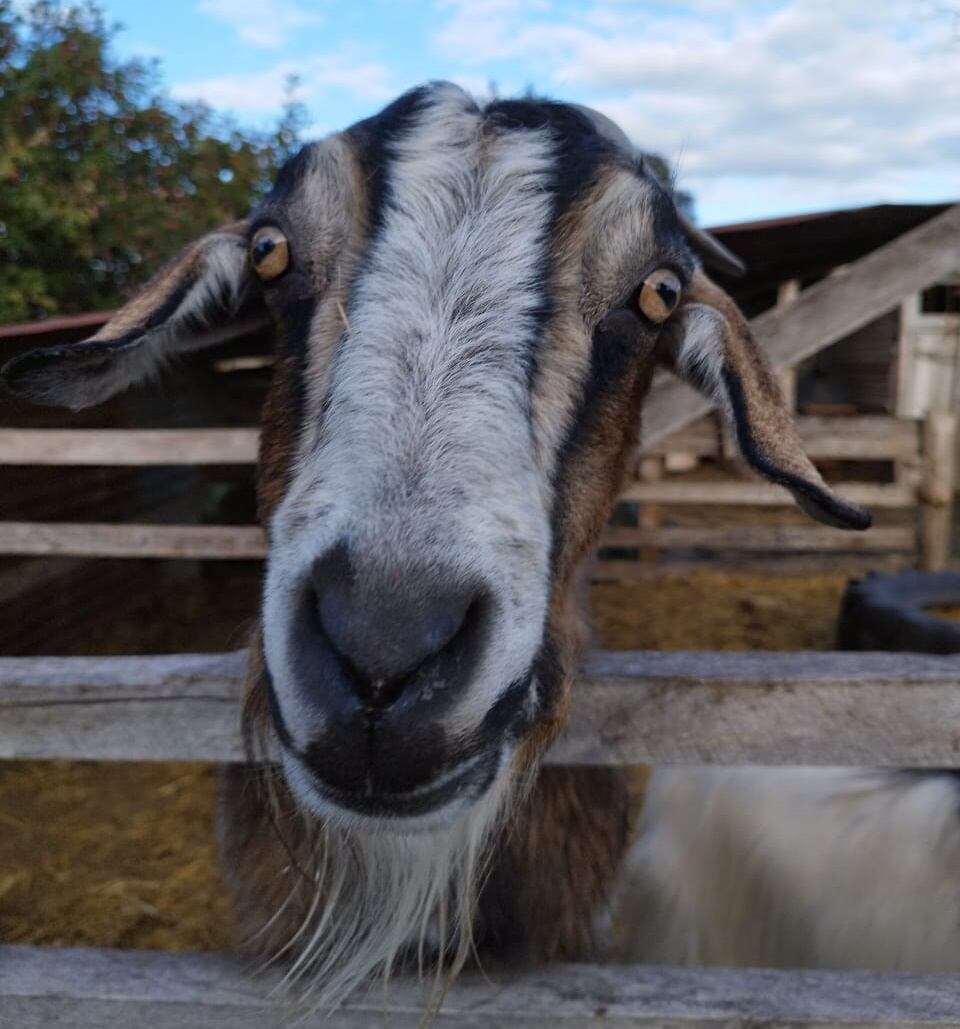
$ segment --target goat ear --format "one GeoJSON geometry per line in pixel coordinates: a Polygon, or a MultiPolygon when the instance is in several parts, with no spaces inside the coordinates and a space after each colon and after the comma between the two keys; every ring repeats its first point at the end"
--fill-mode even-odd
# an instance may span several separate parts
{"type": "Polygon", "coordinates": [[[838,528],[864,530],[872,522],[869,512],[840,498],[831,491],[803,450],[800,438],[777,383],[744,318],[734,301],[698,269],[684,295],[681,306],[665,327],[658,345],[658,356],[683,379],[719,404],[730,422],[741,453],[751,467],[771,481],[788,488],[802,510],[819,521],[838,528]]]}
{"type": "Polygon", "coordinates": [[[37,403],[79,409],[99,403],[156,373],[170,357],[239,336],[266,322],[266,316],[251,273],[245,224],[238,223],[205,235],[189,245],[154,276],[135,298],[119,310],[93,337],[80,342],[37,349],[15,357],[0,370],[0,379],[11,393],[37,403]]]}

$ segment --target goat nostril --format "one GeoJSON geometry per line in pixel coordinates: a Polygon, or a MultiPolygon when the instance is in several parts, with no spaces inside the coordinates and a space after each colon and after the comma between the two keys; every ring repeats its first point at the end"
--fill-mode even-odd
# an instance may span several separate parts
{"type": "Polygon", "coordinates": [[[478,647],[474,643],[484,603],[475,588],[452,587],[447,578],[424,570],[386,575],[357,567],[340,548],[321,560],[314,569],[311,622],[335,658],[350,690],[368,712],[382,711],[394,705],[407,691],[426,700],[440,688],[465,680],[478,647]]]}

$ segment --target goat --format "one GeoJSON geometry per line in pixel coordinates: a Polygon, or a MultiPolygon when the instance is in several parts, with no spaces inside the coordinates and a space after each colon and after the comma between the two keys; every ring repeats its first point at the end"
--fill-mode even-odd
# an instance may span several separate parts
{"type": "MultiPolygon", "coordinates": [[[[542,755],[564,726],[584,631],[577,588],[580,571],[607,517],[636,441],[641,403],[656,368],[665,367],[711,397],[725,411],[747,463],[792,492],[801,508],[827,525],[864,530],[870,516],[832,493],[804,453],[773,377],[733,301],[709,279],[698,259],[735,267],[733,255],[682,221],[669,194],[612,123],[590,110],[544,100],[496,100],[482,106],[454,85],[415,88],[372,117],[298,152],[250,216],[190,244],[89,341],[22,354],[2,370],[9,390],[42,403],[84,408],[150,376],[174,356],[265,325],[273,332],[277,361],[263,415],[257,498],[269,549],[260,623],[251,644],[242,720],[252,765],[225,772],[220,809],[221,852],[240,927],[253,948],[280,959],[329,1006],[359,983],[412,959],[450,976],[476,951],[497,958],[545,960],[606,953],[646,959],[856,962],[867,951],[847,936],[832,949],[816,942],[821,895],[838,925],[851,910],[829,882],[835,855],[849,884],[899,823],[879,798],[926,790],[923,810],[904,801],[922,835],[912,886],[931,888],[936,830],[951,834],[955,872],[956,816],[943,784],[842,772],[654,770],[540,767],[542,755]],[[820,813],[849,845],[807,874],[820,813]],[[762,904],[790,909],[793,886],[815,922],[807,929],[762,904]],[[789,830],[792,847],[758,867],[757,845],[789,830]],[[862,815],[891,830],[862,848],[851,825],[862,815]]],[[[908,917],[899,909],[884,938],[898,939],[908,917]]],[[[905,944],[900,964],[917,957],[905,944]]]]}

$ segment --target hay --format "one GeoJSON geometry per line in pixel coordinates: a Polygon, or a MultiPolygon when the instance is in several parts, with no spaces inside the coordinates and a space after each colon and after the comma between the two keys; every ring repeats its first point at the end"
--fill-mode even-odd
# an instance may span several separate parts
{"type": "MultiPolygon", "coordinates": [[[[213,827],[216,771],[208,766],[171,764],[45,763],[0,763],[0,939],[6,942],[199,950],[222,949],[231,945],[227,906],[217,878],[213,827]]],[[[611,648],[706,649],[830,649],[835,622],[844,576],[768,577],[706,571],[642,582],[600,584],[593,591],[598,645],[611,648]]],[[[166,609],[164,649],[191,649],[176,630],[186,613],[198,609],[181,595],[166,609]]],[[[208,620],[212,607],[204,599],[205,633],[217,635],[208,620]]],[[[144,642],[129,638],[133,628],[127,625],[122,642],[131,649],[144,642]]],[[[156,645],[154,621],[150,642],[156,645]]]]}

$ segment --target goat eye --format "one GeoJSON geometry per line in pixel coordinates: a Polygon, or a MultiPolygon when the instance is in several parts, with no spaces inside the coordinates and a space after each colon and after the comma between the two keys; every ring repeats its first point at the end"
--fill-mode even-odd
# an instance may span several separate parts
{"type": "Polygon", "coordinates": [[[261,279],[270,280],[278,277],[287,269],[289,262],[289,249],[287,240],[283,233],[275,226],[266,226],[255,232],[250,245],[250,255],[255,270],[261,279]]]}
{"type": "Polygon", "coordinates": [[[682,285],[677,275],[668,269],[657,269],[646,278],[640,288],[637,302],[641,312],[651,321],[657,324],[663,323],[675,310],[679,302],[682,285]]]}

